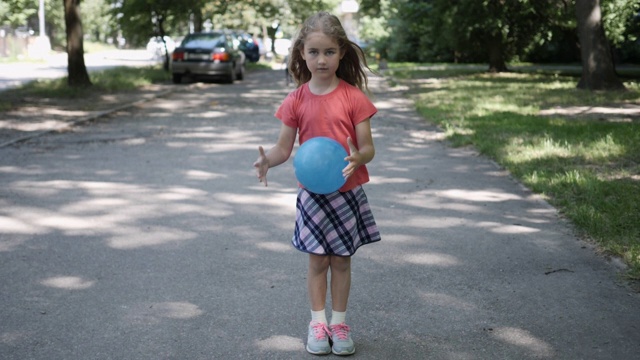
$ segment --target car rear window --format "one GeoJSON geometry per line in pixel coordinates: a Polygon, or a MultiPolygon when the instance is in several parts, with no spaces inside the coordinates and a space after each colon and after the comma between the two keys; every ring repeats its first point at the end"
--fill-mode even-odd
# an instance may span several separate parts
{"type": "Polygon", "coordinates": [[[192,34],[186,37],[182,42],[181,46],[185,48],[204,48],[225,47],[225,38],[223,34],[215,33],[211,33],[209,34],[192,34]]]}

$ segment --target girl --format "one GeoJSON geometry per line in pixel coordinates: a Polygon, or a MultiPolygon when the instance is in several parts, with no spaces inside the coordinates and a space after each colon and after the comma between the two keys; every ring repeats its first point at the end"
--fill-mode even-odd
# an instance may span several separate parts
{"type": "Polygon", "coordinates": [[[345,318],[351,282],[351,257],[361,245],[379,241],[380,235],[362,185],[370,180],[366,165],[373,159],[375,152],[369,119],[378,111],[362,91],[368,90],[365,69],[368,69],[362,49],[348,39],[337,17],[322,11],[306,20],[293,44],[288,67],[298,87],[285,98],[275,115],[282,123],[277,144],[266,153],[259,146],[259,156],[254,164],[259,181],[266,185],[268,168],[282,164],[289,159],[297,134],[300,144],[314,137],[323,136],[330,137],[341,143],[350,154],[344,159],[349,163],[342,171],[347,183],[337,191],[326,195],[315,194],[299,186],[296,207],[296,222],[292,244],[299,250],[309,254],[307,284],[312,316],[308,329],[307,351],[313,354],[351,355],[356,351],[345,318]],[[328,270],[332,272],[330,284],[332,304],[331,321],[328,326],[325,311],[328,270]]]}

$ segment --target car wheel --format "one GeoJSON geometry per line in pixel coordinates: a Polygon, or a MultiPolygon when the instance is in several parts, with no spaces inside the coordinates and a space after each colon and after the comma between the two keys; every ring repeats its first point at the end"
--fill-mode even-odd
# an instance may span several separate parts
{"type": "Polygon", "coordinates": [[[172,80],[174,84],[180,84],[182,81],[182,75],[180,74],[175,74],[175,72],[172,76],[172,80]]]}
{"type": "Polygon", "coordinates": [[[230,69],[229,73],[226,75],[225,79],[225,83],[232,84],[233,84],[236,77],[235,67],[235,63],[230,69]]]}
{"type": "Polygon", "coordinates": [[[239,71],[236,75],[236,79],[240,80],[244,80],[245,69],[245,65],[243,63],[240,67],[239,71]]]}

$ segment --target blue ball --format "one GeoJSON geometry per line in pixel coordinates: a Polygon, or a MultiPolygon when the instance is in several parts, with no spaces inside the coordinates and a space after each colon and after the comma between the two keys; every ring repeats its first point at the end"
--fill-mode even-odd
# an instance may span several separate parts
{"type": "Polygon", "coordinates": [[[296,177],[301,184],[308,190],[317,194],[328,194],[336,191],[342,187],[346,181],[341,172],[349,163],[343,159],[348,155],[346,151],[340,143],[328,137],[316,137],[306,141],[300,146],[295,155],[293,163],[296,177]]]}

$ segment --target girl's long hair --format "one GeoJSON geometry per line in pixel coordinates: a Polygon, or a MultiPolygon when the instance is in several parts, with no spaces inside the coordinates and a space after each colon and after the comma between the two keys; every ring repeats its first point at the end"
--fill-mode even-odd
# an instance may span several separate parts
{"type": "Polygon", "coordinates": [[[363,50],[355,43],[348,39],[345,31],[337,17],[327,12],[319,12],[307,19],[299,30],[291,48],[288,69],[296,83],[298,87],[307,82],[311,79],[311,73],[308,69],[301,53],[304,49],[304,42],[308,34],[315,32],[321,32],[335,40],[340,48],[340,53],[344,55],[340,61],[339,67],[336,72],[337,77],[364,91],[369,92],[366,70],[371,71],[367,63],[363,50]]]}

